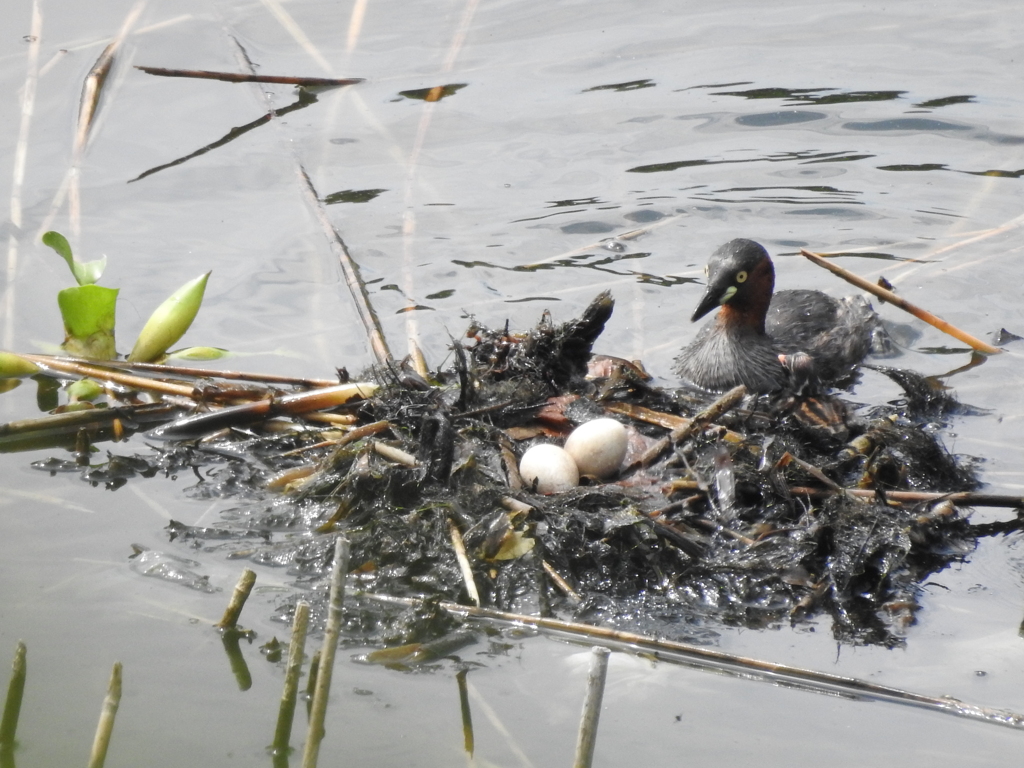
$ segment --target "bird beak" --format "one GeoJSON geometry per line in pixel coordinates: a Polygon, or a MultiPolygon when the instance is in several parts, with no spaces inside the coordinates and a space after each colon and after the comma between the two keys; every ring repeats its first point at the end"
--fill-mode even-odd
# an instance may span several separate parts
{"type": "Polygon", "coordinates": [[[736,286],[730,285],[723,291],[720,285],[709,284],[701,300],[691,317],[691,322],[694,322],[705,316],[715,308],[728,302],[736,292],[736,286]]]}

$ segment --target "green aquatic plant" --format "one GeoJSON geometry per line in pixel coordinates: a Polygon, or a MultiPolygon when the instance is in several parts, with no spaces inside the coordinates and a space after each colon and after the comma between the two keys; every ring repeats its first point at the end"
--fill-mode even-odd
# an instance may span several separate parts
{"type": "Polygon", "coordinates": [[[193,321],[201,305],[210,273],[209,271],[182,286],[155,310],[143,328],[128,358],[129,362],[152,362],[164,356],[168,349],[183,336],[193,321]]]}
{"type": "MultiPolygon", "coordinates": [[[[96,285],[106,266],[106,257],[91,262],[81,262],[76,259],[66,238],[56,231],[49,231],[42,236],[42,242],[53,249],[68,265],[78,285],[58,292],[58,302],[65,329],[65,338],[61,348],[71,355],[96,360],[111,360],[117,357],[115,337],[116,303],[119,290],[96,285]]],[[[191,325],[201,305],[210,271],[184,284],[155,310],[145,325],[128,357],[131,362],[154,362],[162,358],[170,347],[181,338],[191,325]]]]}
{"type": "Polygon", "coordinates": [[[119,290],[95,285],[106,265],[106,257],[92,262],[81,262],[75,259],[67,239],[58,232],[49,231],[42,236],[43,243],[51,248],[66,261],[78,285],[58,292],[58,302],[65,329],[65,339],[61,347],[68,353],[76,356],[99,360],[110,360],[117,356],[114,331],[115,326],[116,302],[119,290]]]}

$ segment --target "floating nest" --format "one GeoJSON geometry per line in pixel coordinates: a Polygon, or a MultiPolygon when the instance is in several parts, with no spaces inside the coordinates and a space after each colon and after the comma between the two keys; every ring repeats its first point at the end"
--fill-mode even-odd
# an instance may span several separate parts
{"type": "MultiPolygon", "coordinates": [[[[289,570],[302,597],[323,593],[337,533],[351,542],[349,641],[399,643],[445,633],[451,627],[429,610],[408,612],[357,596],[361,592],[469,603],[466,563],[481,604],[513,612],[549,615],[687,641],[706,642],[721,625],[767,628],[829,616],[835,637],[845,643],[899,645],[918,608],[922,580],[971,553],[979,534],[956,504],[933,494],[969,491],[978,485],[971,465],[943,448],[937,423],[959,405],[911,372],[882,369],[906,390],[905,399],[857,412],[832,395],[738,398],[716,403],[705,392],[656,388],[638,365],[590,354],[613,308],[611,297],[602,293],[577,320],[555,325],[547,314],[527,333],[488,328],[473,320],[465,337],[453,343],[453,367],[440,373],[415,372],[408,362],[367,374],[380,386],[375,395],[333,410],[351,417],[346,429],[326,428],[295,418],[283,423],[237,426],[195,439],[158,444],[151,454],[115,457],[84,472],[87,480],[116,487],[137,474],[194,472],[199,481],[185,492],[196,498],[238,499],[216,528],[197,528],[174,522],[167,528],[174,541],[289,570]],[[522,482],[517,461],[534,442],[561,442],[575,426],[598,416],[616,418],[628,428],[629,448],[623,472],[605,483],[590,478],[566,493],[539,496],[522,482]]],[[[291,601],[279,609],[285,621],[295,606],[291,601]]]]}

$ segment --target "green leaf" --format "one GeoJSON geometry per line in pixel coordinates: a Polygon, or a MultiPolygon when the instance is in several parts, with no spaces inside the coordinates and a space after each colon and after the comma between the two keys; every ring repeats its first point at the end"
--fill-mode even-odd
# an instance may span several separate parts
{"type": "Polygon", "coordinates": [[[57,231],[48,231],[42,237],[42,242],[53,249],[65,260],[77,282],[81,286],[94,284],[101,277],[107,262],[107,257],[105,256],[98,260],[89,262],[78,262],[74,257],[67,239],[57,231]]]}
{"type": "Polygon", "coordinates": [[[96,381],[89,379],[80,379],[70,384],[67,388],[67,392],[69,399],[69,403],[73,403],[85,401],[92,401],[103,395],[104,391],[103,387],[96,381]]]}
{"type": "Polygon", "coordinates": [[[19,378],[31,376],[39,372],[39,367],[29,360],[10,352],[0,351],[0,377],[7,378],[19,378]]]}
{"type": "Polygon", "coordinates": [[[198,346],[184,348],[168,353],[167,360],[176,360],[196,362],[218,360],[228,357],[231,353],[226,349],[211,347],[198,346]]]}
{"type": "Polygon", "coordinates": [[[142,330],[128,358],[132,362],[150,362],[159,358],[175,343],[181,338],[191,325],[202,303],[207,281],[211,273],[207,272],[185,284],[160,305],[152,314],[142,330]]]}
{"type": "Polygon", "coordinates": [[[62,290],[58,294],[58,302],[65,329],[65,338],[62,348],[71,355],[100,360],[108,360],[116,357],[114,333],[116,306],[118,290],[94,285],[83,285],[62,290]]]}

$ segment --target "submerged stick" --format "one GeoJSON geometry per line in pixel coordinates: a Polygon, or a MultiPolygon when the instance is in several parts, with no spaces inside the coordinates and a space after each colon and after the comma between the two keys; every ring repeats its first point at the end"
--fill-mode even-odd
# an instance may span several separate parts
{"type": "Polygon", "coordinates": [[[345,587],[345,579],[348,569],[350,549],[348,541],[340,536],[336,539],[331,580],[328,617],[320,657],[317,679],[310,713],[310,717],[302,763],[302,768],[316,768],[318,759],[320,744],[325,734],[324,723],[342,618],[342,611],[345,587]]]}
{"type": "Polygon", "coordinates": [[[296,603],[284,685],[272,748],[278,754],[287,754],[292,728],[305,645],[310,609],[307,602],[301,600],[296,603]]]}
{"type": "Polygon", "coordinates": [[[279,76],[219,72],[202,70],[171,69],[136,65],[135,68],[148,74],[167,77],[178,77],[215,80],[236,83],[244,82],[280,84],[315,87],[320,86],[344,86],[356,84],[365,81],[361,78],[348,78],[344,79],[311,77],[279,76]]]}
{"type": "Polygon", "coordinates": [[[587,690],[581,718],[574,763],[574,768],[591,768],[596,740],[597,732],[610,652],[608,648],[596,646],[591,649],[592,654],[587,683],[587,690]]]}
{"type": "MultiPolygon", "coordinates": [[[[590,642],[601,641],[609,647],[645,653],[667,661],[677,661],[702,669],[722,671],[800,688],[819,693],[887,701],[988,723],[1024,730],[1024,714],[971,705],[950,697],[933,697],[853,678],[745,657],[694,645],[562,620],[504,612],[490,608],[476,608],[441,600],[436,606],[454,615],[527,627],[556,634],[564,634],[590,642]]],[[[424,600],[364,592],[358,596],[386,603],[415,606],[423,605],[424,600]]]]}
{"type": "Polygon", "coordinates": [[[12,665],[12,671],[2,716],[0,720],[0,751],[13,750],[15,738],[23,697],[27,672],[26,658],[27,650],[24,641],[19,641],[16,647],[16,651],[12,665]]]}
{"type": "Polygon", "coordinates": [[[100,718],[92,747],[88,768],[103,768],[110,741],[113,728],[122,693],[122,664],[118,662],[113,665],[112,675],[109,682],[107,695],[104,700],[100,718]]]}
{"type": "Polygon", "coordinates": [[[855,274],[825,259],[822,255],[801,248],[801,254],[814,263],[828,270],[854,285],[874,295],[883,301],[894,305],[977,350],[989,354],[996,354],[1004,351],[965,332],[933,314],[907,301],[894,293],[855,274]]]}
{"type": "Polygon", "coordinates": [[[246,567],[236,585],[226,610],[221,620],[213,626],[222,630],[231,630],[236,628],[238,620],[257,578],[255,572],[246,567]]]}

